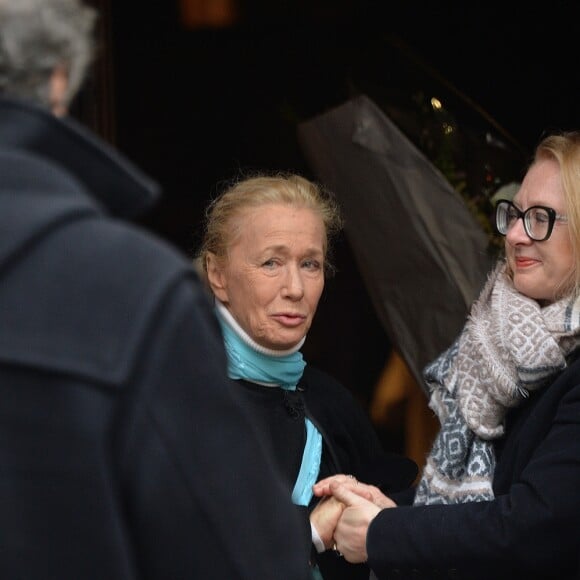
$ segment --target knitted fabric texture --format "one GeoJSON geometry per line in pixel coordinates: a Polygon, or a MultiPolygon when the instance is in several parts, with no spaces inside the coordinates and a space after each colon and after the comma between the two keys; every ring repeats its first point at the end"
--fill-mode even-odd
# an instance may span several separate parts
{"type": "Polygon", "coordinates": [[[439,418],[441,428],[434,442],[415,495],[414,505],[445,504],[492,500],[494,496],[492,486],[495,458],[492,440],[504,435],[504,420],[507,410],[520,404],[530,393],[543,387],[567,366],[567,357],[580,343],[580,298],[566,298],[543,307],[515,289],[502,260],[491,273],[478,299],[474,304],[464,329],[453,345],[423,371],[430,394],[430,406],[439,418]]]}

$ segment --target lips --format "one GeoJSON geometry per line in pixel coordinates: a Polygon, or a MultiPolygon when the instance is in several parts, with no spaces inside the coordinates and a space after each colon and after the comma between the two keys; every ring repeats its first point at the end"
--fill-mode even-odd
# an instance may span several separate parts
{"type": "Polygon", "coordinates": [[[519,256],[515,258],[515,266],[519,269],[530,267],[539,263],[539,260],[537,260],[532,258],[521,256],[519,256]]]}
{"type": "Polygon", "coordinates": [[[306,320],[306,316],[301,314],[285,313],[281,313],[271,316],[276,320],[282,324],[286,326],[298,326],[306,320]]]}

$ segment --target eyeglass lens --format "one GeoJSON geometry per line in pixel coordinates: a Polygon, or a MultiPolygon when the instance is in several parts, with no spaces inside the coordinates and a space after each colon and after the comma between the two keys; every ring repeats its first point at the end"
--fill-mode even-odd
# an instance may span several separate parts
{"type": "Polygon", "coordinates": [[[506,235],[508,231],[521,216],[523,219],[523,223],[526,234],[532,239],[536,241],[542,241],[548,237],[551,232],[553,224],[553,218],[545,208],[539,207],[531,207],[523,213],[509,201],[503,201],[498,203],[496,210],[496,225],[498,230],[502,235],[506,235]]]}

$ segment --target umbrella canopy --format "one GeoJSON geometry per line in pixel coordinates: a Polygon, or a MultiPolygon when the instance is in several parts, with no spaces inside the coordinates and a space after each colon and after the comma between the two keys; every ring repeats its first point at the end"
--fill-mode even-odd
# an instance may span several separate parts
{"type": "Polygon", "coordinates": [[[307,160],[320,182],[333,192],[342,208],[345,219],[345,232],[371,300],[388,337],[404,359],[419,384],[424,388],[422,369],[452,343],[464,325],[469,308],[479,291],[491,266],[491,259],[487,251],[488,237],[457,192],[439,171],[389,119],[373,101],[363,95],[298,125],[298,140],[307,160]]]}

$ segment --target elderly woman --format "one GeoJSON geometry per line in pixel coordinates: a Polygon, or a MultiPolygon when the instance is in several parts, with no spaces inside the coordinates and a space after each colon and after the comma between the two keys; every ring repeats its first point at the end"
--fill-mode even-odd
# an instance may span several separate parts
{"type": "Polygon", "coordinates": [[[343,475],[321,481],[315,488],[316,495],[332,494],[346,506],[333,533],[338,548],[350,562],[367,561],[378,578],[388,577],[396,569],[399,578],[454,574],[455,578],[559,578],[576,578],[580,545],[580,277],[580,132],[547,135],[538,145],[533,160],[513,201],[498,201],[496,208],[496,227],[505,238],[505,252],[473,306],[467,324],[455,344],[424,370],[430,393],[430,404],[442,424],[410,506],[394,507],[403,497],[386,497],[371,486],[350,486],[343,475]],[[371,501],[358,496],[362,490],[371,501]]]}
{"type": "MultiPolygon", "coordinates": [[[[350,391],[323,372],[306,363],[300,351],[313,320],[330,266],[328,259],[329,242],[342,226],[338,208],[331,197],[315,184],[300,176],[276,174],[256,176],[239,181],[211,203],[207,211],[206,229],[200,256],[213,295],[226,346],[229,376],[236,380],[243,395],[243,404],[251,408],[265,443],[272,445],[295,504],[304,508],[306,526],[308,510],[318,499],[313,497],[312,486],[321,477],[343,472],[358,478],[372,478],[373,483],[391,491],[410,485],[416,475],[416,465],[405,458],[385,454],[369,419],[350,391]]],[[[367,565],[353,566],[340,559],[319,541],[314,520],[310,528],[319,553],[312,564],[314,577],[335,578],[369,578],[367,565]]]]}

